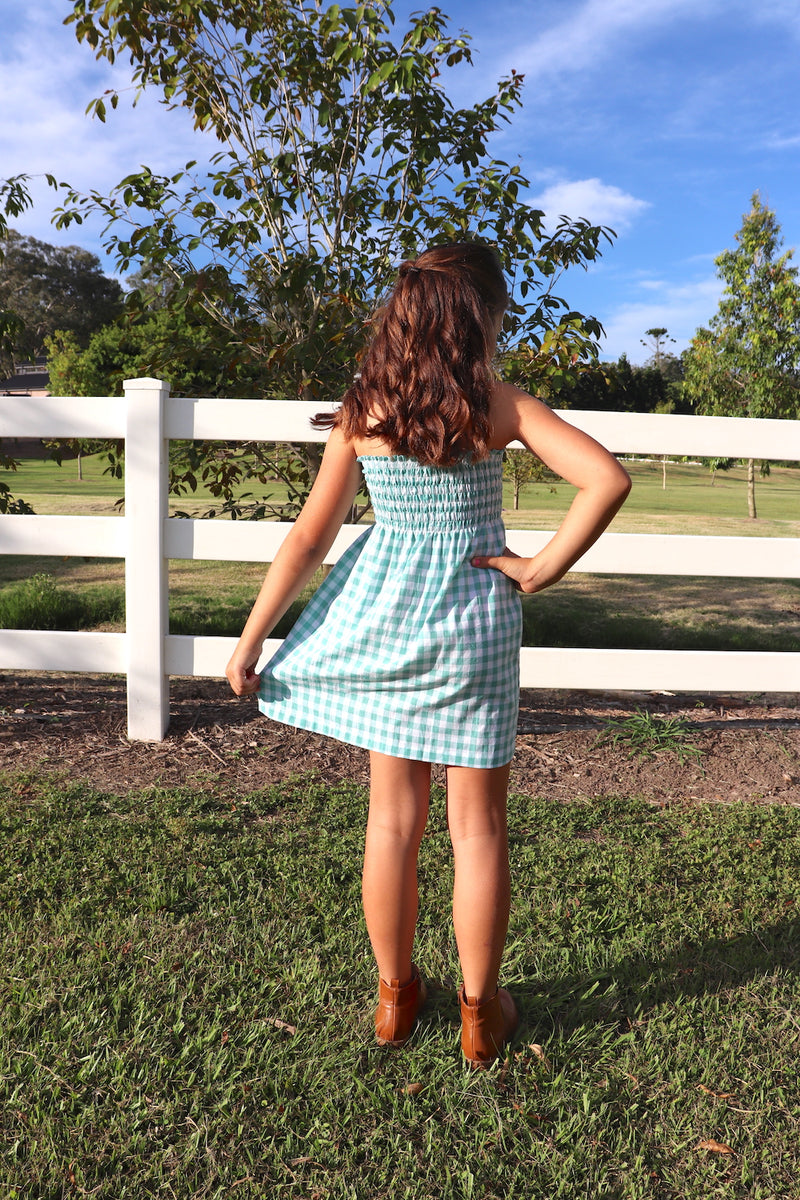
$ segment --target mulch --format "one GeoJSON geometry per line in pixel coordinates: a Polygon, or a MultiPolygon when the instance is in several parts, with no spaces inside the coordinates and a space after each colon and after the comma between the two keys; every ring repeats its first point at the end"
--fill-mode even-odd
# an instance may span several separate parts
{"type": "MultiPolygon", "coordinates": [[[[602,796],[641,796],[658,806],[680,803],[738,801],[800,805],[800,713],[796,696],[742,696],[523,691],[511,786],[517,794],[567,801],[602,796]],[[685,720],[689,740],[701,753],[683,760],[675,750],[662,750],[650,758],[632,757],[626,745],[599,741],[609,721],[621,721],[642,709],[662,717],[685,720]]],[[[163,742],[130,742],[126,735],[125,679],[106,676],[48,675],[0,672],[0,772],[29,771],[41,775],[84,779],[103,791],[186,786],[245,794],[310,771],[323,782],[368,781],[368,753],[335,741],[269,721],[259,715],[254,700],[236,700],[224,681],[176,678],[171,681],[171,724],[163,742]]]]}

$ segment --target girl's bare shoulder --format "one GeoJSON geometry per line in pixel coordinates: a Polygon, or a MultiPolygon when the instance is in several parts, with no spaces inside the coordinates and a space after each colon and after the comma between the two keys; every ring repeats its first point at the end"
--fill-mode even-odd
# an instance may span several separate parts
{"type": "Polygon", "coordinates": [[[493,431],[492,448],[500,448],[506,446],[509,442],[520,439],[524,429],[530,426],[531,420],[535,421],[538,415],[548,413],[547,406],[535,397],[508,382],[498,381],[494,387],[490,403],[490,413],[493,431]]]}

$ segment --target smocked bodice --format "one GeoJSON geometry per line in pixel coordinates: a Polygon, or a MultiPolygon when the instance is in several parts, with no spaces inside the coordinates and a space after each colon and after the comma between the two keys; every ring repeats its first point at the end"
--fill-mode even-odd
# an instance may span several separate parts
{"type": "Polygon", "coordinates": [[[439,467],[422,464],[412,458],[400,456],[363,456],[359,458],[373,507],[376,525],[409,532],[471,529],[500,520],[502,511],[502,450],[493,450],[486,459],[476,462],[466,459],[452,467],[439,467]]]}

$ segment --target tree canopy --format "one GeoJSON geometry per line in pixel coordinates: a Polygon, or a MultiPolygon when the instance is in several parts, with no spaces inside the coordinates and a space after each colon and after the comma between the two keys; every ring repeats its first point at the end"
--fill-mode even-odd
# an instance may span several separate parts
{"type": "MultiPolygon", "coordinates": [[[[548,328],[565,324],[567,338],[582,354],[590,351],[600,326],[576,317],[552,291],[564,268],[593,261],[607,232],[584,221],[561,219],[546,233],[543,214],[521,200],[528,182],[519,166],[492,157],[488,143],[520,106],[523,78],[513,71],[488,98],[465,108],[454,107],[444,88],[449,69],[471,59],[469,36],[449,33],[446,16],[436,7],[414,15],[407,29],[394,38],[392,4],[378,0],[349,6],[301,0],[220,6],[211,0],[177,4],[170,0],[78,0],[69,21],[100,58],[128,54],[138,87],[157,87],[167,108],[188,107],[198,127],[214,134],[219,146],[208,173],[192,162],[166,177],[144,170],[125,179],[107,196],[68,193],[58,219],[64,225],[99,209],[109,221],[108,245],[122,271],[143,259],[171,273],[176,283],[173,304],[203,305],[225,331],[262,363],[268,389],[313,399],[338,396],[367,321],[399,261],[433,242],[476,236],[497,244],[518,298],[506,332],[538,344],[548,328]]],[[[119,100],[115,94],[97,100],[93,111],[102,118],[119,100]]]]}
{"type": "MultiPolygon", "coordinates": [[[[107,194],[83,194],[51,178],[62,199],[54,218],[62,229],[99,213],[106,221],[104,243],[121,273],[142,265],[168,284],[160,298],[173,311],[207,314],[217,335],[219,356],[258,365],[259,395],[334,401],[349,384],[371,315],[401,260],[436,242],[478,238],[498,246],[515,300],[504,329],[507,342],[524,341],[534,354],[537,381],[563,376],[596,354],[600,323],[573,311],[556,292],[564,270],[592,262],[612,233],[585,220],[546,215],[523,200],[529,182],[519,164],[492,156],[492,140],[520,108],[524,78],[513,70],[488,97],[464,108],[455,106],[445,90],[451,68],[471,62],[470,38],[449,30],[448,19],[437,7],[415,13],[397,33],[391,0],[369,0],[356,4],[323,4],[321,0],[232,0],[77,0],[68,21],[99,58],[129,58],[136,87],[155,89],[167,109],[187,109],[215,147],[208,166],[191,161],[164,175],[145,168],[125,178],[107,194]]],[[[20,176],[0,188],[12,210],[27,202],[26,179],[20,176]]],[[[113,91],[89,106],[101,121],[121,102],[113,91]]],[[[146,311],[150,301],[143,292],[134,292],[129,305],[146,311]]],[[[183,349],[166,347],[171,362],[183,349]]]]}
{"type": "Polygon", "coordinates": [[[45,339],[57,330],[67,330],[73,333],[79,344],[86,345],[91,332],[112,320],[122,309],[122,286],[104,274],[97,256],[77,246],[54,246],[8,228],[3,239],[0,267],[0,308],[15,319],[14,327],[8,339],[4,365],[8,367],[21,361],[29,361],[45,353],[45,339]]]}
{"type": "Polygon", "coordinates": [[[778,418],[796,418],[800,413],[800,290],[797,267],[792,265],[793,250],[782,251],[783,237],[774,211],[763,205],[757,192],[735,238],[737,245],[716,257],[717,273],[725,285],[718,309],[707,328],[698,330],[685,358],[687,392],[699,412],[714,415],[778,418]]]}
{"type": "MultiPolygon", "coordinates": [[[[685,356],[686,394],[697,412],[710,415],[774,418],[800,418],[800,287],[797,268],[791,264],[793,250],[782,251],[783,239],[775,212],[763,204],[757,192],[735,238],[736,248],[726,250],[715,259],[718,276],[725,284],[717,312],[707,327],[698,329],[685,356]]],[[[756,518],[754,462],[750,459],[748,474],[748,513],[756,518]]]]}

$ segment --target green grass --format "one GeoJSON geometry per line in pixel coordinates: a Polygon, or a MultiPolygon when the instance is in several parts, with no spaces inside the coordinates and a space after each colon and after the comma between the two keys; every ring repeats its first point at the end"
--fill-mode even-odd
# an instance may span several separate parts
{"type": "Polygon", "coordinates": [[[27,499],[36,511],[46,512],[51,510],[39,507],[40,499],[51,496],[62,498],[68,503],[71,498],[79,503],[95,498],[99,501],[103,499],[113,504],[122,493],[123,485],[120,481],[105,473],[106,462],[100,454],[83,456],[81,463],[83,479],[79,478],[77,460],[65,459],[61,467],[51,460],[39,459],[22,459],[16,471],[3,473],[14,495],[27,499]]]}
{"type": "Polygon", "coordinates": [[[0,628],[62,630],[90,629],[110,623],[118,624],[124,621],[124,596],[120,587],[105,585],[82,592],[64,588],[52,576],[45,573],[38,573],[0,589],[0,628]]]}
{"type": "MultiPolygon", "coordinates": [[[[756,481],[757,520],[748,519],[747,512],[746,467],[739,467],[717,475],[713,486],[709,471],[697,463],[668,463],[666,491],[662,487],[661,463],[640,461],[625,461],[633,482],[632,491],[611,527],[616,532],[640,532],[741,536],[800,536],[800,468],[773,467],[768,477],[756,481]]],[[[575,490],[566,484],[558,483],[554,495],[546,485],[532,485],[523,490],[520,512],[507,511],[505,517],[508,527],[553,529],[570,502],[575,490]]],[[[513,495],[506,487],[505,504],[510,507],[513,495]]]]}
{"type": "Polygon", "coordinates": [[[653,714],[639,707],[628,718],[607,720],[595,743],[599,746],[609,743],[626,748],[630,758],[652,759],[660,752],[672,752],[682,765],[688,758],[701,758],[702,751],[693,743],[691,725],[687,720],[677,717],[665,717],[653,714]]]}
{"type": "Polygon", "coordinates": [[[82,784],[6,777],[0,792],[0,997],[0,1175],[4,1200],[41,1200],[90,1195],[100,1200],[317,1198],[321,1200],[579,1198],[796,1200],[800,1193],[800,1096],[797,1089],[800,929],[797,907],[800,810],[747,806],[657,810],[641,799],[602,797],[565,806],[524,798],[510,804],[514,902],[504,976],[522,1008],[522,1026],[505,1061],[486,1073],[469,1073],[460,1062],[455,995],[458,971],[449,918],[450,859],[439,792],[421,854],[421,911],[418,961],[436,987],[418,1030],[404,1051],[379,1050],[370,1033],[376,983],[358,901],[365,795],[356,786],[323,787],[310,778],[245,797],[210,779],[208,791],[148,791],[131,795],[101,794],[82,784]],[[697,1148],[712,1139],[733,1149],[730,1155],[697,1148]]]}
{"type": "Polygon", "coordinates": [[[540,594],[523,598],[523,644],[536,646],[686,650],[719,650],[800,652],[800,580],[729,580],[674,577],[572,575],[540,594]]]}
{"type": "MultiPolygon", "coordinates": [[[[119,560],[38,558],[35,565],[45,568],[30,576],[32,561],[28,556],[8,556],[0,561],[0,604],[0,628],[43,629],[123,630],[125,617],[124,568],[119,560]]],[[[170,589],[170,632],[174,634],[239,636],[263,577],[263,565],[252,564],[184,562],[173,564],[170,589]]],[[[317,576],[279,621],[272,636],[285,637],[321,578],[317,576]]]]}

